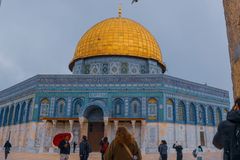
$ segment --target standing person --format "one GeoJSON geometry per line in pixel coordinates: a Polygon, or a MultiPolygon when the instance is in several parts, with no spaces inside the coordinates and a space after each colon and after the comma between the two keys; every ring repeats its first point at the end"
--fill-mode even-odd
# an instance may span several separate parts
{"type": "Polygon", "coordinates": [[[167,160],[167,149],[168,151],[167,142],[165,140],[161,140],[161,143],[158,148],[158,152],[160,153],[161,160],[167,160]]]}
{"type": "Polygon", "coordinates": [[[100,151],[102,156],[102,160],[104,160],[104,155],[109,145],[108,138],[109,137],[104,137],[100,142],[100,151]]]}
{"type": "Polygon", "coordinates": [[[142,160],[141,152],[137,144],[137,143],[133,137],[128,131],[125,127],[118,127],[115,138],[112,142],[108,148],[106,153],[104,157],[105,157],[106,160],[142,160]]]}
{"type": "Polygon", "coordinates": [[[12,146],[10,142],[9,141],[8,139],[4,145],[5,151],[5,160],[7,159],[9,152],[10,154],[10,149],[12,146]]]}
{"type": "Polygon", "coordinates": [[[87,160],[89,156],[90,151],[91,153],[91,148],[89,142],[88,144],[87,138],[88,137],[84,136],[83,135],[82,140],[79,146],[79,152],[80,160],[87,160]]]}
{"type": "Polygon", "coordinates": [[[60,160],[68,160],[69,159],[70,151],[70,143],[69,142],[70,138],[71,137],[67,136],[64,138],[65,139],[61,141],[58,147],[60,150],[60,160]]]}
{"type": "Polygon", "coordinates": [[[239,160],[240,158],[240,97],[238,97],[235,101],[234,105],[231,110],[227,115],[227,120],[223,121],[219,124],[217,132],[213,139],[213,145],[219,149],[224,149],[224,155],[223,159],[226,160],[239,160]]]}
{"type": "Polygon", "coordinates": [[[77,144],[74,140],[73,147],[73,153],[75,153],[75,149],[76,149],[77,144]]]}
{"type": "Polygon", "coordinates": [[[194,151],[195,151],[196,158],[195,156],[196,160],[203,160],[203,150],[200,144],[194,151]]]}
{"type": "Polygon", "coordinates": [[[182,160],[183,156],[182,151],[183,149],[181,145],[180,144],[179,145],[177,141],[173,146],[173,147],[176,151],[177,155],[177,160],[182,160]]]}

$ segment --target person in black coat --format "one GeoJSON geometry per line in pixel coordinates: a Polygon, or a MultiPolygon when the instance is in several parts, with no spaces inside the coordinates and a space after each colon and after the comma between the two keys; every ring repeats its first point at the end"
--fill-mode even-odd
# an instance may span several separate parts
{"type": "MultiPolygon", "coordinates": [[[[235,100],[235,103],[232,109],[227,115],[227,120],[223,121],[219,124],[217,132],[214,137],[213,140],[213,144],[216,148],[220,149],[224,149],[224,155],[223,159],[226,160],[239,160],[240,158],[240,151],[239,153],[240,143],[240,137],[236,137],[233,139],[235,135],[236,130],[238,125],[240,126],[240,97],[235,100]],[[233,147],[232,144],[234,143],[238,143],[239,145],[238,147],[233,147]]],[[[238,135],[239,136],[239,132],[238,135]]]]}
{"type": "Polygon", "coordinates": [[[177,160],[182,160],[183,156],[182,151],[183,149],[181,145],[176,142],[173,146],[174,150],[175,149],[177,153],[177,160]]]}
{"type": "Polygon", "coordinates": [[[9,141],[8,139],[4,145],[5,151],[5,160],[7,159],[9,152],[10,154],[10,149],[12,146],[10,142],[9,141]]]}
{"type": "Polygon", "coordinates": [[[160,153],[161,159],[162,160],[167,160],[167,149],[168,151],[167,142],[165,140],[161,140],[161,143],[158,148],[158,152],[160,153]]]}
{"type": "Polygon", "coordinates": [[[70,137],[68,136],[66,136],[64,140],[61,141],[58,147],[60,150],[60,160],[68,160],[69,159],[70,151],[70,142],[69,144],[70,137]]]}
{"type": "Polygon", "coordinates": [[[89,142],[88,144],[87,138],[88,137],[84,136],[83,135],[82,140],[79,146],[79,152],[80,160],[87,160],[89,156],[90,151],[91,153],[91,148],[89,142]]]}

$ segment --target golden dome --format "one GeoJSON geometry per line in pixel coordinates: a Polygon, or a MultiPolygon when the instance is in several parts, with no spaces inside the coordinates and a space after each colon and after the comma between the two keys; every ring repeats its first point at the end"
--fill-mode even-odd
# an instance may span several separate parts
{"type": "Polygon", "coordinates": [[[73,59],[69,65],[70,70],[72,70],[75,61],[86,58],[100,56],[130,56],[143,58],[150,59],[158,61],[165,71],[165,66],[163,65],[161,52],[158,43],[148,30],[138,23],[132,20],[125,18],[119,17],[114,18],[110,18],[102,21],[98,23],[88,30],[82,37],[78,43],[73,59]]]}

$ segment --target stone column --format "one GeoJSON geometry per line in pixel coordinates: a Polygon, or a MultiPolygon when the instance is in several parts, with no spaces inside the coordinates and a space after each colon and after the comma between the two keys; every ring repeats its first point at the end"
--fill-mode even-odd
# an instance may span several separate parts
{"type": "Polygon", "coordinates": [[[104,117],[104,137],[108,137],[108,130],[109,132],[108,125],[108,117],[104,117]]]}
{"type": "MultiPolygon", "coordinates": [[[[57,120],[52,120],[52,125],[51,138],[51,144],[56,133],[56,130],[57,120]]],[[[54,152],[54,148],[52,145],[49,149],[49,152],[52,153],[54,152]]]]}
{"type": "Polygon", "coordinates": [[[141,122],[141,145],[140,143],[142,153],[145,154],[145,138],[146,126],[146,122],[147,121],[143,120],[141,122]]]}
{"type": "Polygon", "coordinates": [[[119,121],[118,120],[114,120],[114,128],[115,134],[118,128],[118,123],[119,121]]]}
{"type": "Polygon", "coordinates": [[[42,127],[43,125],[42,129],[43,127],[42,132],[43,132],[41,138],[40,146],[39,153],[43,153],[44,151],[44,146],[46,131],[46,126],[47,120],[43,120],[43,122],[42,127]]]}
{"type": "Polygon", "coordinates": [[[69,120],[70,125],[69,130],[70,133],[71,131],[72,133],[73,127],[74,120],[69,120]]]}
{"type": "Polygon", "coordinates": [[[131,120],[132,128],[132,134],[135,138],[136,128],[136,120],[131,120]]]}
{"type": "Polygon", "coordinates": [[[79,117],[80,129],[80,135],[79,133],[80,137],[80,139],[79,137],[80,142],[83,135],[87,135],[87,126],[85,124],[87,121],[87,119],[83,117],[79,117]]]}

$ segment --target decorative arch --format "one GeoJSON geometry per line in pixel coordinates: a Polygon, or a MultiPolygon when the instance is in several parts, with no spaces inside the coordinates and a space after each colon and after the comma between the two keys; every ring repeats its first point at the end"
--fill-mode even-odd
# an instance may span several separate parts
{"type": "Polygon", "coordinates": [[[74,116],[78,116],[80,112],[80,108],[83,107],[83,100],[80,98],[78,98],[74,100],[72,106],[72,115],[74,116]]]}
{"type": "Polygon", "coordinates": [[[40,109],[41,107],[40,112],[40,116],[43,117],[48,115],[49,110],[50,102],[48,98],[45,98],[40,101],[40,107],[41,105],[40,109]]]}
{"type": "Polygon", "coordinates": [[[214,114],[213,109],[210,105],[208,108],[207,114],[208,112],[207,116],[208,114],[208,124],[213,125],[214,125],[214,114]]]}
{"type": "Polygon", "coordinates": [[[166,102],[166,107],[167,105],[166,109],[167,107],[167,119],[170,120],[174,120],[175,122],[174,109],[174,103],[173,99],[169,98],[168,98],[166,102]]]}
{"type": "Polygon", "coordinates": [[[149,98],[147,102],[148,102],[148,119],[152,120],[156,120],[157,118],[157,106],[158,102],[156,98],[149,98]]]}
{"type": "Polygon", "coordinates": [[[139,99],[137,98],[133,98],[130,103],[130,113],[132,113],[132,116],[137,117],[141,116],[141,104],[139,99]]]}
{"type": "Polygon", "coordinates": [[[24,122],[24,118],[26,114],[26,102],[23,102],[21,107],[20,116],[20,123],[23,123],[24,122]]]}
{"type": "Polygon", "coordinates": [[[14,119],[14,124],[17,124],[19,119],[19,116],[20,104],[18,103],[15,110],[14,119]]]}
{"type": "Polygon", "coordinates": [[[13,120],[14,106],[13,104],[10,108],[10,111],[8,119],[8,125],[11,125],[13,120]]]}
{"type": "Polygon", "coordinates": [[[216,124],[218,125],[222,120],[222,113],[220,108],[217,108],[216,111],[216,124]]]}
{"type": "Polygon", "coordinates": [[[177,116],[177,120],[179,121],[186,122],[186,109],[185,105],[183,101],[180,101],[178,104],[177,112],[178,110],[177,114],[178,112],[177,116]]]}
{"type": "Polygon", "coordinates": [[[59,117],[65,116],[66,110],[67,110],[66,107],[66,100],[62,98],[61,98],[57,100],[56,103],[55,111],[55,115],[59,117]]]}
{"type": "Polygon", "coordinates": [[[5,111],[4,116],[3,126],[6,126],[8,122],[9,111],[9,107],[6,107],[5,111]]]}
{"type": "Polygon", "coordinates": [[[203,105],[200,105],[198,109],[198,122],[201,124],[205,125],[205,121],[206,123],[205,118],[205,109],[203,105]]]}
{"type": "Polygon", "coordinates": [[[194,104],[192,103],[190,103],[189,110],[189,121],[193,123],[196,123],[196,108],[194,104]]]}
{"type": "Polygon", "coordinates": [[[121,98],[117,98],[113,100],[114,115],[117,116],[121,116],[123,114],[124,110],[124,102],[121,98]]]}
{"type": "Polygon", "coordinates": [[[26,122],[29,122],[30,118],[30,115],[32,114],[30,114],[32,103],[33,102],[32,99],[30,99],[27,106],[27,111],[26,118],[26,122]]]}
{"type": "Polygon", "coordinates": [[[96,101],[91,102],[85,105],[83,106],[85,107],[80,108],[80,112],[79,117],[86,117],[87,115],[88,110],[95,108],[95,106],[96,106],[102,109],[103,113],[103,117],[110,117],[109,111],[108,110],[104,101],[100,100],[96,100],[96,101]]]}

